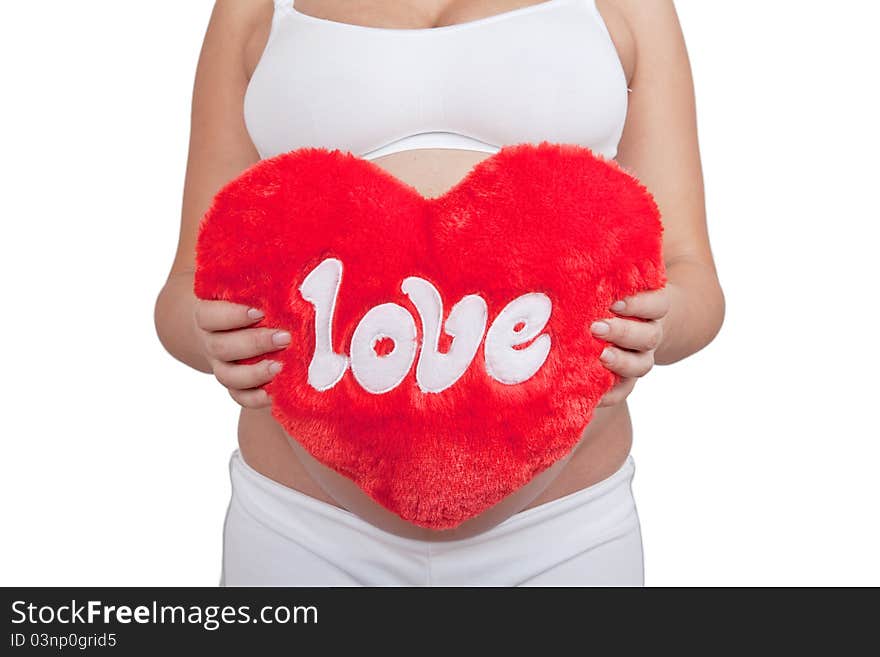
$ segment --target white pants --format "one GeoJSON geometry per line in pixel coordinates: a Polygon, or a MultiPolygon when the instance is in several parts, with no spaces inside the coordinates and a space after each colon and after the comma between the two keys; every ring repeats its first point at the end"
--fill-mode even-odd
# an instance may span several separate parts
{"type": "Polygon", "coordinates": [[[429,541],[400,537],[373,526],[352,513],[275,482],[249,467],[236,449],[230,460],[232,494],[225,522],[221,586],[643,586],[643,563],[640,527],[631,488],[634,466],[631,455],[619,471],[588,488],[520,512],[477,536],[451,541],[429,541]]]}

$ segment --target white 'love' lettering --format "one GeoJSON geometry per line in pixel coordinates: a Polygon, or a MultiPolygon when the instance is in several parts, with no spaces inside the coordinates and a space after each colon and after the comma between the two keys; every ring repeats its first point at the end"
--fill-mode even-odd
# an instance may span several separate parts
{"type": "MultiPolygon", "coordinates": [[[[504,307],[486,331],[488,309],[485,300],[476,294],[466,296],[453,306],[444,325],[443,303],[439,291],[428,281],[418,277],[408,277],[402,282],[401,289],[415,305],[422,326],[423,340],[416,369],[416,382],[424,393],[439,393],[453,385],[471,365],[485,333],[485,362],[487,375],[508,386],[522,383],[536,374],[548,357],[551,345],[550,335],[542,333],[550,318],[552,307],[550,298],[542,293],[528,293],[516,298],[504,307]],[[439,352],[441,330],[452,339],[446,354],[439,352]]],[[[359,322],[352,336],[349,356],[335,353],[332,346],[332,329],[336,303],[341,285],[343,268],[340,259],[328,258],[315,267],[304,279],[298,290],[303,298],[314,307],[315,347],[308,369],[308,382],[316,390],[325,391],[334,387],[342,378],[349,366],[359,385],[372,394],[383,394],[397,387],[411,369],[418,350],[416,323],[410,312],[399,304],[387,303],[372,307],[359,322]],[[394,345],[389,353],[380,354],[376,348],[378,342],[389,339],[394,345]]]]}

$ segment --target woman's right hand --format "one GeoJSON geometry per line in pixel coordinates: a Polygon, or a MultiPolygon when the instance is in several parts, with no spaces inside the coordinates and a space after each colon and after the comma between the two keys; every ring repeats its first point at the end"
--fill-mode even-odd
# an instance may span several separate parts
{"type": "Polygon", "coordinates": [[[206,357],[217,380],[227,388],[233,399],[245,408],[265,408],[271,404],[268,394],[260,387],[271,380],[281,369],[281,363],[270,358],[251,364],[241,364],[234,361],[255,357],[284,348],[291,343],[291,335],[286,331],[265,327],[251,328],[265,315],[258,309],[223,301],[208,301],[196,299],[194,317],[202,351],[206,357]]]}

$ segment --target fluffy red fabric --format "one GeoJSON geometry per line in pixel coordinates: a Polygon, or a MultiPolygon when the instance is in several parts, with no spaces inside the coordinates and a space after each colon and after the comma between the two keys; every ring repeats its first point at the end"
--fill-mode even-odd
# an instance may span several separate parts
{"type": "Polygon", "coordinates": [[[271,355],[283,363],[283,370],[265,388],[272,398],[274,418],[317,459],[353,480],[376,501],[413,524],[437,529],[450,528],[492,506],[572,450],[590,420],[596,404],[617,378],[597,360],[606,343],[590,334],[592,321],[607,316],[613,300],[665,284],[659,211],[645,187],[614,163],[602,160],[578,145],[545,143],[509,145],[475,165],[459,183],[438,198],[427,198],[377,165],[341,150],[303,148],[259,163],[225,186],[217,195],[199,230],[195,292],[201,299],[223,299],[263,309],[262,325],[287,329],[294,339],[288,348],[271,355]],[[548,358],[535,375],[518,385],[505,385],[487,375],[482,345],[466,373],[451,387],[435,395],[418,389],[413,366],[401,384],[383,395],[366,392],[348,370],[336,386],[321,393],[307,383],[307,370],[315,345],[314,308],[297,293],[302,280],[322,259],[336,257],[345,265],[332,328],[333,350],[347,355],[354,327],[371,307],[391,301],[411,310],[421,339],[419,316],[400,284],[409,275],[429,280],[441,293],[445,313],[466,294],[478,294],[487,301],[489,324],[506,304],[524,293],[541,292],[552,298],[553,313],[544,331],[553,340],[548,358]]]}

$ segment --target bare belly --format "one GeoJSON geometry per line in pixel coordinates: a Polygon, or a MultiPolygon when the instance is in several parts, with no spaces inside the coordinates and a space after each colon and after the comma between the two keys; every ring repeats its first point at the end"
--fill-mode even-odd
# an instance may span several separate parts
{"type": "MultiPolygon", "coordinates": [[[[350,480],[317,461],[276,423],[268,410],[242,410],[239,423],[239,445],[244,460],[257,471],[282,484],[330,504],[344,508],[380,528],[399,535],[428,540],[446,540],[474,535],[484,531],[520,511],[572,493],[608,477],[622,466],[631,448],[632,432],[629,414],[625,403],[614,407],[598,409],[578,444],[569,455],[538,475],[525,485],[486,511],[451,530],[436,531],[412,525],[377,504],[350,480]]],[[[490,154],[479,152],[445,149],[422,149],[389,154],[372,161],[428,197],[438,196],[458,182],[472,166],[490,154]]]]}

